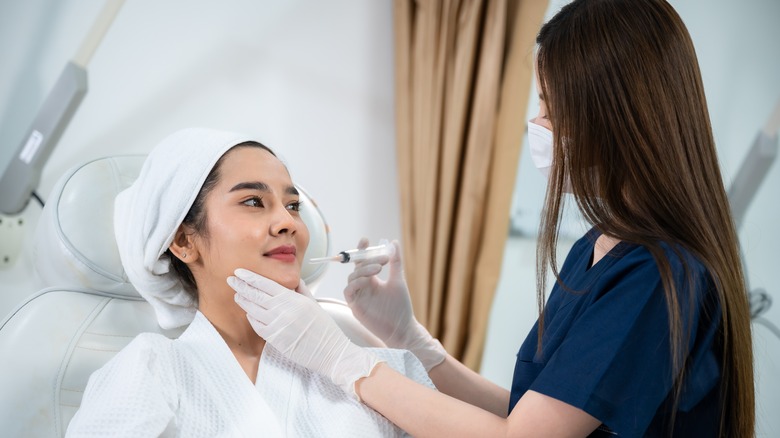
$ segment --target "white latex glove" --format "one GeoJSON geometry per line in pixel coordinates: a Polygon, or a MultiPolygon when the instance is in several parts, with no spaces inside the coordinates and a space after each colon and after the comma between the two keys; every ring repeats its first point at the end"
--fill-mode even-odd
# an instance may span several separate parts
{"type": "MultiPolygon", "coordinates": [[[[353,273],[349,275],[347,287],[343,290],[345,298],[355,317],[366,327],[390,347],[410,350],[422,363],[428,372],[446,358],[447,354],[440,342],[431,336],[427,330],[415,318],[407,285],[404,277],[400,244],[395,239],[392,243],[394,250],[390,256],[380,256],[357,262],[353,273]],[[388,280],[384,281],[377,277],[384,265],[389,263],[389,273],[388,280]]],[[[364,238],[358,242],[358,248],[362,249],[368,246],[368,240],[364,238]]]]}
{"type": "MultiPolygon", "coordinates": [[[[303,279],[301,279],[298,286],[295,290],[296,292],[313,300],[315,300],[315,298],[306,284],[303,279]]],[[[250,272],[252,271],[247,271],[250,272]]]]}
{"type": "Polygon", "coordinates": [[[247,318],[255,331],[271,345],[291,360],[309,369],[327,376],[349,394],[357,395],[354,389],[354,383],[360,378],[369,376],[374,367],[380,362],[373,354],[351,342],[319,304],[311,298],[286,288],[273,281],[247,270],[237,269],[234,277],[228,277],[228,283],[236,292],[235,299],[238,305],[247,312],[247,318]]]}

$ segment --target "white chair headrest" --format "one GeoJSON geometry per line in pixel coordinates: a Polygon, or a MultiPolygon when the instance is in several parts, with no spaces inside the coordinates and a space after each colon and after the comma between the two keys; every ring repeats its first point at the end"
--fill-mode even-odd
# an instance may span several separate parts
{"type": "Polygon", "coordinates": [[[110,157],[94,160],[71,169],[60,178],[52,191],[44,208],[36,230],[33,251],[36,269],[44,283],[49,286],[77,285],[101,291],[132,297],[141,298],[126,277],[119,255],[113,229],[113,205],[115,196],[127,187],[136,179],[145,159],[144,155],[110,157]]]}
{"type": "MultiPolygon", "coordinates": [[[[113,212],[114,198],[135,180],[145,160],[146,155],[124,155],[97,159],[72,168],[61,177],[52,191],[42,213],[35,233],[33,251],[34,263],[40,277],[46,286],[79,286],[132,298],[141,297],[129,282],[121,263],[113,230],[113,212]]],[[[316,204],[302,188],[298,186],[304,206],[301,210],[301,215],[310,232],[310,243],[305,255],[305,260],[329,255],[329,228],[316,204]]],[[[301,273],[304,280],[311,287],[322,276],[327,264],[311,264],[304,262],[301,273]]]]}

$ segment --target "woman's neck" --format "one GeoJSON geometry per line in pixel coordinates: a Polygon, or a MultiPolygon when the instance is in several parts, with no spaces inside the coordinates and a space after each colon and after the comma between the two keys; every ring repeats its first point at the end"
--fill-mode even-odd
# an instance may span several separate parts
{"type": "Polygon", "coordinates": [[[258,366],[266,341],[256,333],[247,320],[246,312],[235,303],[232,294],[211,294],[200,292],[198,309],[212,324],[226,343],[252,382],[256,380],[258,366]],[[215,298],[228,296],[231,300],[215,298]]]}
{"type": "Polygon", "coordinates": [[[605,234],[601,234],[596,240],[594,246],[593,255],[593,259],[591,263],[591,267],[593,266],[614,248],[620,241],[619,239],[609,236],[605,234]]]}

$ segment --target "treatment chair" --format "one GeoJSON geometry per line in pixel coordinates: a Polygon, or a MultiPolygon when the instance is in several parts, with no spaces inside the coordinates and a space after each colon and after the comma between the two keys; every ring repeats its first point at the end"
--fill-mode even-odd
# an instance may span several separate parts
{"type": "MultiPolygon", "coordinates": [[[[80,404],[89,376],[141,332],[156,332],[172,338],[178,336],[184,329],[164,331],[158,326],[153,309],[137,292],[128,281],[121,264],[113,232],[113,203],[115,195],[131,184],[139,173],[145,157],[134,155],[97,159],[70,170],[56,184],[43,211],[35,235],[33,251],[37,274],[47,287],[29,297],[0,323],[0,435],[18,437],[62,437],[80,404]]],[[[383,346],[382,342],[358,322],[344,303],[337,299],[317,299],[355,343],[365,346],[383,346]]],[[[315,207],[300,210],[310,232],[311,242],[304,259],[326,256],[329,249],[329,229],[316,205],[299,186],[305,205],[315,207]]],[[[301,275],[313,290],[326,265],[305,265],[301,275]]]]}

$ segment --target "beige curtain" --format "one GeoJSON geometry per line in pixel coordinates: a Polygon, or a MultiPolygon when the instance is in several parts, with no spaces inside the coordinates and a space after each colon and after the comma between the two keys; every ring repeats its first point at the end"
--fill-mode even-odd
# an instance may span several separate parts
{"type": "Polygon", "coordinates": [[[443,343],[448,352],[475,370],[479,368],[490,309],[499,277],[507,234],[510,208],[532,81],[534,40],[547,7],[547,0],[394,0],[397,147],[404,247],[405,270],[417,318],[443,343]]]}

